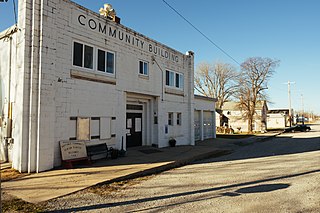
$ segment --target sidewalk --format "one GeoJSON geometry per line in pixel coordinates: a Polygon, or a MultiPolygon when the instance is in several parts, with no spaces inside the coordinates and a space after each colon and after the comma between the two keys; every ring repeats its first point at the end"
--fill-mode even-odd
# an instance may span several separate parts
{"type": "Polygon", "coordinates": [[[1,188],[6,192],[28,202],[35,203],[45,201],[75,192],[100,183],[110,183],[116,181],[128,179],[144,175],[148,175],[163,171],[190,163],[194,161],[227,154],[232,152],[237,147],[234,143],[239,140],[218,138],[220,139],[213,139],[200,142],[195,146],[183,146],[162,148],[146,147],[129,148],[125,157],[115,159],[99,160],[89,166],[85,165],[80,168],[68,169],[57,169],[45,172],[30,175],[10,181],[1,183],[1,188]]]}

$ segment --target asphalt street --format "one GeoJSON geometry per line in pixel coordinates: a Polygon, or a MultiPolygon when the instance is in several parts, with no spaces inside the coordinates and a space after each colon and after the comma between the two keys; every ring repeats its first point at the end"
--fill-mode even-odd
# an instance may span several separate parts
{"type": "Polygon", "coordinates": [[[241,146],[232,154],[218,158],[209,159],[162,173],[124,190],[115,192],[110,196],[101,196],[89,194],[82,194],[81,200],[88,200],[77,204],[68,203],[76,197],[63,198],[65,209],[69,211],[110,212],[186,212],[190,211],[203,212],[319,212],[320,208],[320,125],[312,125],[312,131],[300,133],[287,133],[266,141],[241,146]]]}

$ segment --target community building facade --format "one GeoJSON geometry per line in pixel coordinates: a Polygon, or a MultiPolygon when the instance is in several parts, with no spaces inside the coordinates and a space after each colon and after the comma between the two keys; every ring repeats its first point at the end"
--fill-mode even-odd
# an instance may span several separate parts
{"type": "MultiPolygon", "coordinates": [[[[170,138],[174,138],[178,145],[195,145],[194,113],[195,109],[194,86],[194,53],[190,51],[183,54],[120,24],[119,19],[111,20],[68,0],[27,0],[19,2],[18,24],[0,34],[1,59],[0,63],[1,77],[1,84],[2,134],[1,138],[2,154],[12,163],[12,167],[22,172],[39,172],[51,169],[61,164],[60,141],[85,141],[87,146],[103,143],[118,149],[136,146],[145,146],[166,147],[170,138]]],[[[204,117],[214,130],[214,107],[211,114],[204,117]]],[[[203,106],[198,109],[207,114],[210,108],[203,106]]],[[[215,131],[200,138],[215,137],[215,131]]]]}

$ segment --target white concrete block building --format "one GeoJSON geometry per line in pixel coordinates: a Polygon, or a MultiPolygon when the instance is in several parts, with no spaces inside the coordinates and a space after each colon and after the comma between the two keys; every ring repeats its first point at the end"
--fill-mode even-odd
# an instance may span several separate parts
{"type": "Polygon", "coordinates": [[[0,101],[2,112],[1,137],[2,155],[12,162],[12,167],[22,172],[39,172],[51,169],[61,164],[60,141],[85,141],[87,145],[105,143],[118,149],[136,146],[148,146],[167,147],[169,138],[175,138],[178,145],[194,145],[194,91],[193,87],[194,75],[194,54],[190,51],[185,55],[120,24],[87,9],[68,0],[20,0],[19,4],[18,25],[0,33],[0,49],[1,59],[0,63],[1,79],[0,101]]]}
{"type": "Polygon", "coordinates": [[[216,121],[215,104],[217,100],[218,99],[195,95],[194,98],[195,105],[194,118],[194,122],[195,140],[203,140],[212,138],[216,138],[216,121]]]}

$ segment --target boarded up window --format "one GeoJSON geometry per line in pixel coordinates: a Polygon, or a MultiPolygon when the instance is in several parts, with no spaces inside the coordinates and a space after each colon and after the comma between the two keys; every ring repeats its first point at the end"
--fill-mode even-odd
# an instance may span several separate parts
{"type": "Polygon", "coordinates": [[[111,137],[111,118],[109,117],[101,117],[100,120],[100,139],[110,139],[111,137]]]}
{"type": "Polygon", "coordinates": [[[90,140],[90,118],[86,117],[78,117],[77,120],[77,140],[90,140]]]}

